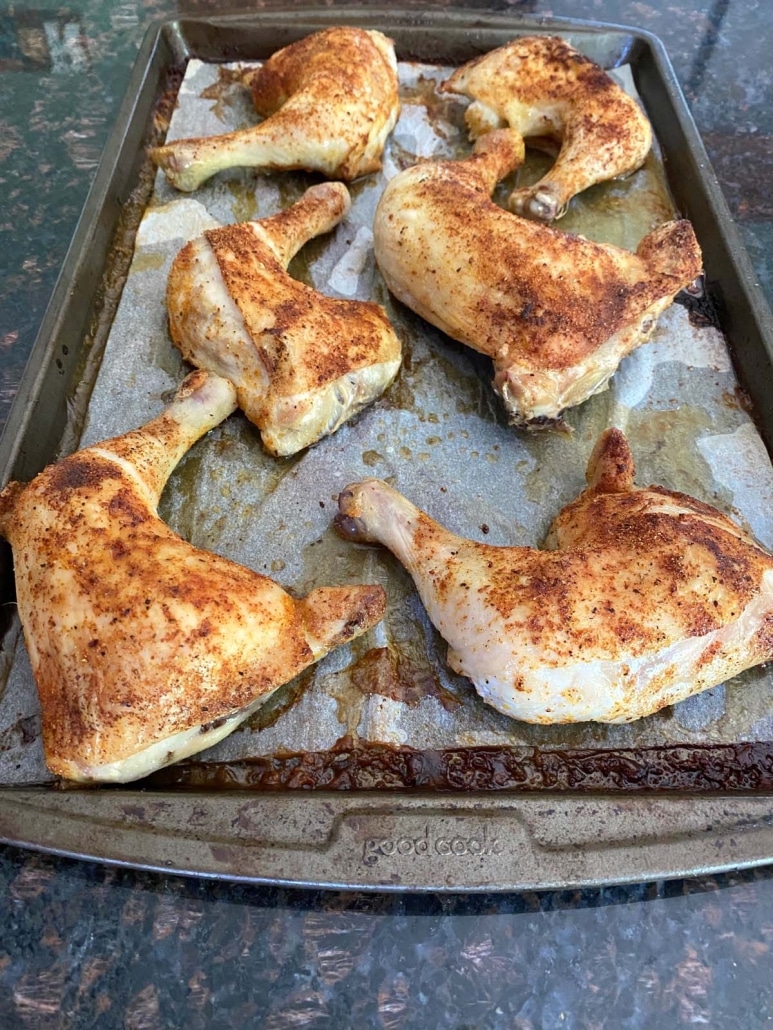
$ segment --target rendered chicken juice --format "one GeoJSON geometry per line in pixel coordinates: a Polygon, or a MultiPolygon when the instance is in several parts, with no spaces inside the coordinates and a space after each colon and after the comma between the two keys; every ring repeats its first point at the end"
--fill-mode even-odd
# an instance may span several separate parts
{"type": "MultiPolygon", "coordinates": [[[[351,546],[331,526],[338,495],[347,484],[370,477],[384,479],[455,532],[485,544],[541,546],[554,516],[581,491],[587,459],[602,430],[613,424],[624,430],[636,457],[638,484],[658,483],[717,505],[769,548],[773,542],[773,469],[762,441],[741,402],[727,347],[720,333],[678,303],[663,313],[652,339],[624,360],[607,389],[568,414],[572,435],[527,435],[511,428],[491,387],[491,362],[444,336],[391,298],[373,260],[373,215],[387,181],[422,157],[456,158],[470,153],[464,117],[467,100],[436,90],[453,68],[401,63],[401,115],[388,143],[382,170],[351,182],[352,210],[328,237],[310,243],[290,265],[292,275],[339,298],[376,301],[386,307],[403,345],[403,367],[393,385],[362,415],[316,445],[287,459],[267,454],[254,427],[238,413],[192,448],[170,480],[159,509],[174,531],[199,546],[270,576],[298,595],[324,582],[381,583],[388,595],[388,617],[281,690],[227,739],[201,756],[205,762],[234,762],[298,752],[327,754],[344,740],[359,746],[400,746],[427,753],[443,749],[535,747],[547,751],[769,740],[773,679],[766,668],[751,670],[727,684],[629,725],[536,726],[508,718],[480,701],[470,683],[447,665],[445,644],[430,623],[410,578],[395,559],[378,548],[351,546]]],[[[182,380],[186,367],[169,339],[163,298],[171,262],[186,242],[229,222],[270,217],[300,198],[317,179],[305,173],[221,172],[194,194],[180,195],[158,173],[155,191],[138,231],[133,262],[91,399],[82,445],[92,444],[145,422],[182,380]]],[[[572,202],[559,228],[633,251],[648,232],[675,216],[656,151],[629,178],[593,187],[572,202]]],[[[251,100],[230,69],[191,61],[184,77],[168,140],[239,130],[255,123],[251,100]]],[[[20,641],[0,710],[0,729],[39,716],[27,653],[20,641]]],[[[3,772],[8,783],[46,781],[39,734],[8,751],[3,772]]],[[[498,200],[543,175],[545,158],[531,154],[525,166],[499,188],[498,200]]]]}

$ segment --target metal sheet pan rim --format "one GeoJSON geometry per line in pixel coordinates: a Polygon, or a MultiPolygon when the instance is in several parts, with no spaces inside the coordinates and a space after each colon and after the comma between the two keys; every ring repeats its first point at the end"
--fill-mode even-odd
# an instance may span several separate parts
{"type": "Polygon", "coordinates": [[[288,800],[283,795],[190,796],[169,795],[161,801],[245,826],[241,839],[225,842],[205,830],[182,837],[162,817],[137,823],[137,813],[148,810],[149,796],[137,790],[101,794],[99,820],[110,838],[106,846],[89,847],[90,827],[67,811],[67,801],[88,798],[90,791],[48,792],[40,788],[25,788],[1,803],[2,842],[64,857],[143,871],[268,886],[388,892],[479,893],[588,888],[719,873],[766,864],[773,846],[773,797],[735,799],[720,794],[697,801],[691,797],[645,799],[654,818],[642,818],[632,800],[561,796],[499,798],[493,806],[474,793],[454,800],[420,793],[398,801],[368,792],[349,800],[321,795],[295,797],[290,820],[298,833],[317,838],[303,847],[255,829],[249,824],[288,800]],[[599,841],[576,847],[562,835],[575,811],[601,828],[599,841]],[[25,826],[44,818],[47,824],[36,839],[30,842],[25,826]],[[363,825],[375,835],[360,839],[363,825]],[[124,825],[125,813],[131,813],[131,825],[124,825]],[[603,832],[605,820],[612,824],[611,832],[603,832]]]}

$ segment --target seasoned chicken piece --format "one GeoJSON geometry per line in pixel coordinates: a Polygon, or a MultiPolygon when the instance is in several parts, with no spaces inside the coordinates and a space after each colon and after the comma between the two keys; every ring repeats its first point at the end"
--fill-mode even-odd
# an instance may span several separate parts
{"type": "Polygon", "coordinates": [[[561,146],[552,169],[535,184],[512,191],[509,201],[512,211],[546,222],[560,217],[573,197],[594,184],[635,171],[642,165],[653,143],[650,125],[639,105],[603,69],[561,39],[553,37],[522,37],[462,66],[439,89],[465,95],[473,101],[465,114],[472,139],[505,124],[544,149],[546,141],[557,141],[561,146]]]}
{"type": "Polygon", "coordinates": [[[217,172],[235,167],[316,171],[332,179],[351,180],[379,169],[384,145],[399,116],[397,66],[393,42],[380,32],[337,26],[318,32],[276,52],[257,70],[246,74],[245,82],[251,89],[255,109],[266,120],[251,128],[207,138],[182,139],[150,150],[151,156],[175,188],[190,193],[217,172]]]}
{"type": "Polygon", "coordinates": [[[497,130],[482,136],[468,160],[419,163],[395,176],[386,187],[375,213],[374,252],[388,287],[397,298],[448,335],[493,358],[495,371],[494,388],[502,397],[514,425],[535,427],[558,419],[564,409],[578,404],[605,386],[622,359],[650,336],[659,315],[701,271],[701,254],[690,223],[680,220],[663,224],[643,238],[635,254],[521,218],[500,208],[489,198],[497,182],[523,159],[523,140],[511,130],[497,130]]]}
{"type": "Polygon", "coordinates": [[[0,495],[0,530],[13,547],[19,615],[40,697],[45,760],[53,773],[71,780],[127,782],[208,747],[222,739],[284,683],[339,644],[358,635],[381,617],[386,603],[381,586],[353,586],[314,589],[304,600],[295,600],[275,582],[229,560],[195,548],[172,532],[157,516],[157,503],[170,473],[191,444],[235,410],[235,391],[228,381],[197,370],[187,378],[167,410],[142,428],[78,452],[41,472],[28,486],[13,481],[0,495]]]}
{"type": "Polygon", "coordinates": [[[166,291],[171,338],[187,361],[230,379],[236,387],[239,405],[259,429],[266,448],[278,457],[292,454],[333,431],[381,394],[393,380],[401,362],[401,345],[382,307],[374,303],[330,298],[292,278],[285,270],[290,260],[307,240],[331,229],[346,215],[350,202],[348,191],[342,183],[326,183],[310,188],[296,204],[274,216],[262,220],[210,230],[181,249],[172,266],[166,291]]]}
{"type": "Polygon", "coordinates": [[[550,530],[547,552],[525,547],[498,547],[466,540],[444,529],[385,483],[373,479],[347,487],[340,496],[338,529],[353,540],[386,544],[412,576],[430,618],[449,645],[448,662],[455,671],[470,678],[484,701],[511,717],[533,723],[630,722],[715,685],[745,669],[773,658],[773,557],[716,509],[682,494],[655,487],[635,489],[633,460],[623,433],[613,428],[601,436],[587,467],[588,488],[559,514],[550,530]]]}

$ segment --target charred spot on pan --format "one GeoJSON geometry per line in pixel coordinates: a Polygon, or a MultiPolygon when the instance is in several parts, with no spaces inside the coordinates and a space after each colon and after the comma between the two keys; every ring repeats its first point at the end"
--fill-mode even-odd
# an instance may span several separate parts
{"type": "Polygon", "coordinates": [[[364,695],[378,694],[403,703],[410,707],[416,707],[424,697],[434,697],[449,711],[461,707],[462,702],[442,686],[435,672],[430,668],[423,668],[389,648],[370,648],[350,669],[350,679],[353,686],[364,695]]]}
{"type": "Polygon", "coordinates": [[[681,290],[675,297],[674,302],[687,310],[689,322],[694,328],[699,329],[710,327],[720,330],[721,324],[716,310],[705,284],[703,275],[690,287],[681,290]]]}

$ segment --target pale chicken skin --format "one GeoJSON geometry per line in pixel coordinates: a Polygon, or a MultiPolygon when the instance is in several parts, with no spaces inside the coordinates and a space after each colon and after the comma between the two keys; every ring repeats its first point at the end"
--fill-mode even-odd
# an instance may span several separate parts
{"type": "Polygon", "coordinates": [[[410,572],[431,620],[448,643],[448,665],[471,680],[484,701],[512,718],[542,724],[590,721],[616,723],[633,721],[720,683],[749,667],[773,659],[773,557],[718,510],[690,497],[658,487],[636,489],[632,454],[621,431],[612,428],[602,435],[588,463],[586,490],[556,517],[547,540],[552,550],[484,545],[450,533],[383,482],[370,480],[347,487],[339,497],[338,529],[353,541],[384,543],[410,572]]]}
{"type": "Polygon", "coordinates": [[[470,158],[458,161],[425,161],[397,174],[387,185],[375,213],[374,246],[377,262],[390,291],[407,306],[453,338],[494,359],[494,389],[501,395],[513,425],[535,428],[559,421],[564,411],[604,388],[623,358],[650,337],[660,313],[701,273],[701,253],[689,221],[678,220],[663,224],[645,236],[634,253],[522,218],[499,207],[490,197],[498,181],[523,160],[523,140],[510,130],[496,130],[480,138],[470,158]]]}
{"type": "Polygon", "coordinates": [[[320,173],[329,178],[349,181],[380,169],[384,145],[399,116],[397,65],[393,42],[380,32],[336,26],[313,34],[276,52],[259,68],[245,75],[257,113],[266,119],[254,127],[212,137],[182,139],[150,150],[150,154],[174,188],[191,193],[217,172],[236,167],[284,170],[302,169],[320,173]]]}
{"type": "Polygon", "coordinates": [[[401,363],[401,344],[383,308],[375,303],[331,298],[290,277],[285,268],[306,240],[332,229],[348,211],[351,198],[342,183],[324,183],[310,188],[296,204],[269,218],[210,230],[184,247],[173,262],[166,289],[170,336],[186,361],[230,379],[236,387],[240,407],[259,430],[267,451],[280,457],[293,454],[334,431],[379,396],[393,380],[401,363]]]}
{"type": "Polygon", "coordinates": [[[560,38],[545,36],[520,38],[462,66],[439,87],[443,91],[461,94],[473,100],[465,114],[472,139],[506,125],[545,150],[545,142],[558,143],[559,151],[553,167],[535,184],[512,191],[508,202],[514,212],[545,222],[561,217],[572,198],[594,184],[634,172],[643,164],[653,144],[650,123],[639,106],[602,68],[560,38]]]}
{"type": "Polygon", "coordinates": [[[12,544],[19,616],[40,698],[45,762],[55,775],[74,781],[128,782],[212,745],[222,739],[284,683],[338,645],[357,636],[381,617],[386,602],[379,586],[320,587],[298,601],[270,578],[186,543],[159,519],[156,506],[169,475],[188,447],[236,409],[235,391],[228,381],[197,370],[188,377],[167,410],[140,429],[80,451],[45,469],[28,486],[13,481],[0,495],[0,531],[12,544]]]}

